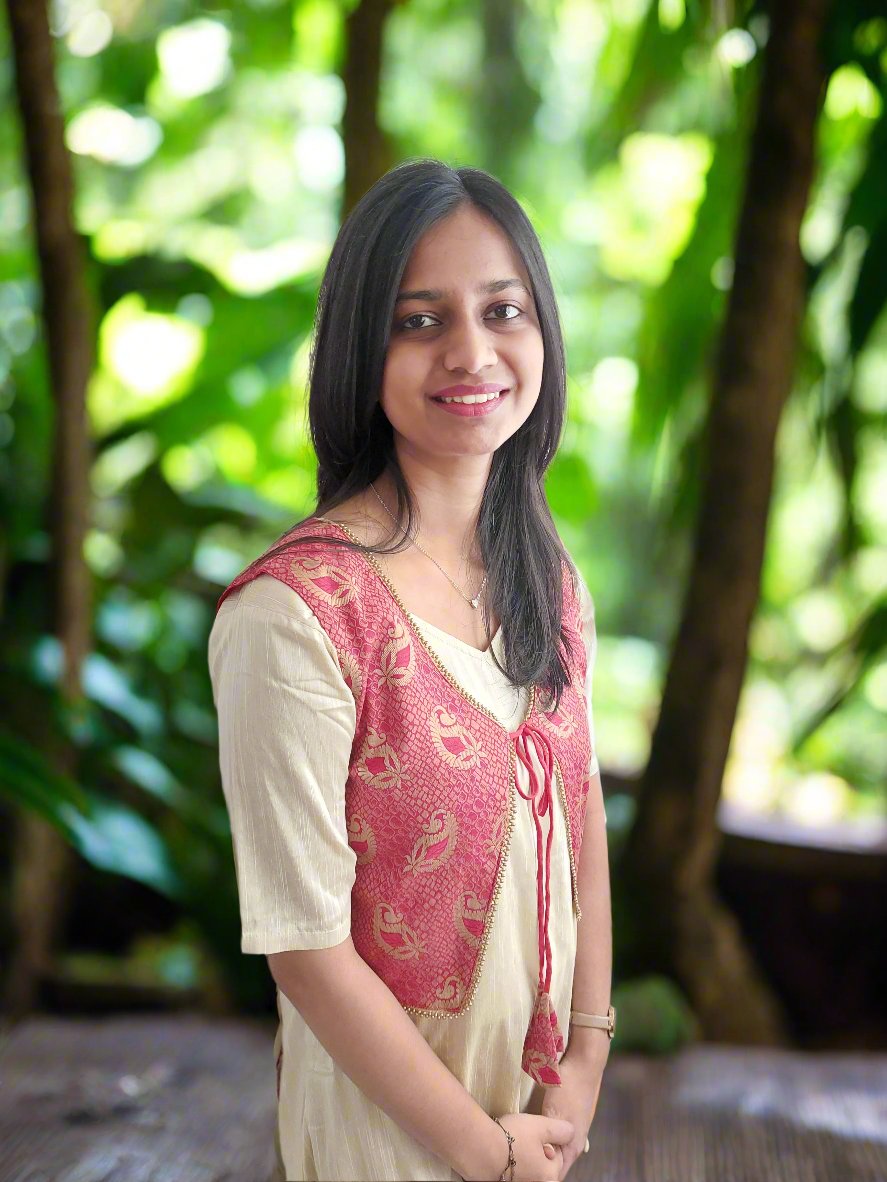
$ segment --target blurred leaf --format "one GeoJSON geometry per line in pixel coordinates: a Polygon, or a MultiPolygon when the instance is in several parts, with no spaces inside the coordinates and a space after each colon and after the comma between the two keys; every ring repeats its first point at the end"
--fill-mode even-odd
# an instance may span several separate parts
{"type": "Polygon", "coordinates": [[[72,779],[53,770],[41,754],[26,743],[0,731],[0,791],[15,803],[41,815],[44,819],[61,827],[60,807],[65,804],[85,810],[89,802],[83,788],[72,779]]]}
{"type": "Polygon", "coordinates": [[[70,844],[89,862],[97,868],[142,882],[170,898],[182,898],[182,884],[171,864],[166,846],[157,831],[134,811],[83,788],[72,779],[55,771],[40,753],[6,734],[0,734],[0,790],[15,804],[36,813],[55,826],[70,844]]]}
{"type": "MultiPolygon", "coordinates": [[[[849,307],[850,342],[853,353],[858,353],[868,338],[873,327],[881,315],[887,303],[887,213],[870,232],[869,241],[859,272],[849,307]]],[[[887,168],[884,169],[884,179],[887,184],[887,168]]],[[[882,191],[887,195],[887,187],[882,191]]]]}
{"type": "Polygon", "coordinates": [[[683,54],[698,39],[700,11],[699,5],[693,5],[679,26],[672,29],[665,27],[660,20],[658,2],[651,0],[634,34],[634,44],[629,56],[625,54],[621,43],[627,34],[620,22],[614,22],[611,27],[611,44],[604,49],[602,69],[613,69],[607,55],[626,59],[621,85],[592,128],[586,140],[584,167],[591,174],[613,155],[622,139],[642,125],[650,108],[667,97],[681,81],[684,74],[683,54]]]}
{"type": "Polygon", "coordinates": [[[96,868],[139,881],[171,899],[184,900],[183,885],[170,860],[166,845],[156,829],[132,810],[90,793],[88,813],[83,813],[64,803],[60,804],[60,820],[66,825],[66,835],[80,854],[96,868]]]}
{"type": "Polygon", "coordinates": [[[647,1054],[670,1054],[699,1039],[701,1035],[699,1023],[685,997],[676,984],[663,976],[651,975],[646,977],[629,979],[613,986],[612,1003],[617,1012],[613,1044],[614,1052],[631,1051],[647,1054]]]}
{"type": "Polygon", "coordinates": [[[230,829],[227,814],[221,800],[213,807],[195,793],[180,783],[166,766],[153,754],[143,749],[130,746],[120,746],[112,754],[112,762],[130,781],[137,784],[147,793],[166,804],[188,828],[227,845],[230,840],[230,829]]]}
{"type": "Polygon", "coordinates": [[[850,638],[839,647],[838,652],[845,653],[854,658],[852,665],[853,673],[844,677],[825,703],[806,718],[794,731],[791,746],[792,753],[798,755],[805,744],[856,692],[860,684],[870,669],[887,651],[887,597],[881,597],[868,611],[850,638]]]}
{"type": "Polygon", "coordinates": [[[576,453],[561,450],[551,464],[545,483],[546,494],[552,512],[567,521],[585,522],[599,500],[597,490],[585,459],[576,453]]]}
{"type": "MultiPolygon", "coordinates": [[[[687,414],[685,403],[698,379],[705,388],[710,377],[709,356],[720,328],[727,292],[715,285],[716,269],[721,267],[721,284],[729,286],[738,207],[742,192],[748,124],[756,92],[745,75],[737,85],[738,119],[715,140],[713,159],[706,175],[705,194],[698,210],[693,233],[682,254],[675,261],[667,280],[649,295],[639,336],[638,355],[641,373],[632,422],[631,442],[637,447],[659,440],[667,422],[674,418],[680,424],[687,414]]],[[[679,428],[678,439],[685,433],[679,428]]]]}

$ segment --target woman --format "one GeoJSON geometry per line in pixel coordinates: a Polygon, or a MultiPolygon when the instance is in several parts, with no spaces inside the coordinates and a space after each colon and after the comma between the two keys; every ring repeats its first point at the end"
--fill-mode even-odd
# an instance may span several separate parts
{"type": "Polygon", "coordinates": [[[235,579],[222,595],[210,640],[210,664],[219,722],[222,779],[232,827],[245,952],[265,954],[277,985],[277,1179],[561,1179],[585,1147],[612,1035],[610,907],[605,824],[590,705],[595,636],[592,599],[555,532],[542,483],[560,437],[565,409],[564,351],[551,282],[537,237],[519,205],[498,181],[481,171],[420,159],[390,170],[360,201],[340,230],[321,284],[311,361],[309,419],[318,461],[317,509],[235,579]]]}

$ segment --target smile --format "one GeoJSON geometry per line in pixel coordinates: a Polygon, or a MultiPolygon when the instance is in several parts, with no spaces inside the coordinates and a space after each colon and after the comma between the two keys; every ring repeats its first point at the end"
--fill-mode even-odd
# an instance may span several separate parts
{"type": "Polygon", "coordinates": [[[471,404],[482,403],[500,397],[503,391],[485,394],[454,396],[447,396],[436,400],[448,403],[453,402],[467,403],[471,404]]]}
{"type": "Polygon", "coordinates": [[[430,400],[447,412],[465,417],[477,417],[493,413],[504,400],[509,391],[506,389],[495,393],[439,397],[435,397],[430,400]]]}

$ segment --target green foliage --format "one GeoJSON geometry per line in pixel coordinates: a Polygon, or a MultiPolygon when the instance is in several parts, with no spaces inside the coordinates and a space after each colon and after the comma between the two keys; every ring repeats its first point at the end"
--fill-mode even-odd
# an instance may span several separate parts
{"type": "MultiPolygon", "coordinates": [[[[95,639],[85,670],[86,717],[76,726],[43,699],[0,738],[4,796],[48,818],[96,868],[137,879],[176,901],[245,997],[259,996],[255,961],[239,956],[236,889],[220,781],[206,648],[216,600],[231,576],[312,505],[314,464],[305,422],[307,360],[318,279],[338,223],[343,176],[341,67],[347,6],[337,0],[248,0],[236,6],[181,0],[94,5],[111,16],[109,39],[101,45],[72,6],[57,6],[58,77],[77,183],[76,216],[95,302],[98,360],[87,400],[94,443],[92,520],[84,554],[93,578],[95,639]],[[59,775],[47,754],[67,734],[82,754],[76,779],[59,775]]],[[[601,642],[595,692],[601,764],[630,776],[643,765],[698,497],[698,447],[712,357],[732,275],[732,246],[767,27],[763,9],[738,5],[733,29],[716,28],[704,4],[514,4],[511,27],[493,33],[465,0],[424,0],[398,6],[387,29],[379,115],[399,157],[430,153],[496,170],[528,209],[542,238],[562,307],[570,365],[569,429],[546,486],[555,515],[595,597],[601,642]]],[[[887,277],[887,25],[876,3],[835,4],[826,47],[830,80],[820,124],[820,166],[803,237],[810,292],[798,377],[782,437],[761,609],[753,634],[748,687],[771,687],[781,705],[773,781],[835,768],[846,782],[853,811],[879,810],[886,755],[865,740],[887,705],[887,663],[883,642],[887,277]]],[[[2,699],[13,706],[33,656],[45,655],[49,546],[46,525],[53,420],[12,73],[0,72],[0,477],[4,572],[2,699]]],[[[675,1045],[683,1021],[655,996],[642,1023],[652,1043],[675,1045]]]]}
{"type": "Polygon", "coordinates": [[[632,1051],[648,1054],[669,1054],[701,1038],[701,1028],[687,1000],[673,982],[664,977],[652,975],[633,979],[613,987],[612,1002],[617,1012],[616,1029],[613,1036],[613,1052],[632,1051]]]}
{"type": "Polygon", "coordinates": [[[55,771],[40,753],[8,735],[0,734],[0,781],[4,795],[38,814],[55,826],[87,862],[100,870],[123,875],[145,884],[167,896],[182,901],[182,885],[169,857],[169,852],[156,830],[136,811],[89,791],[74,780],[55,771]]]}

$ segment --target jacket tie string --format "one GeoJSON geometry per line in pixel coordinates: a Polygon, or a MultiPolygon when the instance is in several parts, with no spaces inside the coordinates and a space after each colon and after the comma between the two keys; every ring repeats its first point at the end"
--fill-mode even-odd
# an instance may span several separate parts
{"type": "Polygon", "coordinates": [[[516,754],[527,770],[530,789],[526,794],[515,776],[515,786],[522,797],[531,802],[536,832],[537,856],[537,908],[539,943],[539,976],[533,1012],[523,1047],[522,1068],[537,1082],[550,1086],[559,1086],[562,1082],[556,1067],[564,1050],[564,1040],[550,996],[552,972],[549,932],[551,851],[554,827],[553,806],[554,755],[549,738],[540,728],[525,720],[510,736],[514,741],[516,754]],[[547,814],[550,819],[543,857],[543,838],[541,820],[547,814]],[[530,752],[535,752],[542,774],[541,780],[530,752]]]}

